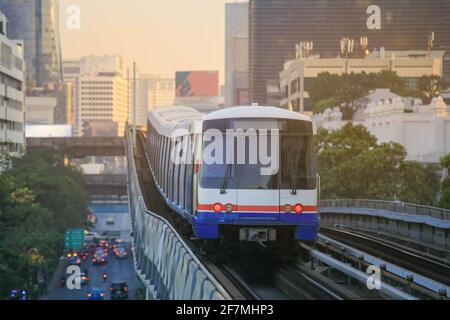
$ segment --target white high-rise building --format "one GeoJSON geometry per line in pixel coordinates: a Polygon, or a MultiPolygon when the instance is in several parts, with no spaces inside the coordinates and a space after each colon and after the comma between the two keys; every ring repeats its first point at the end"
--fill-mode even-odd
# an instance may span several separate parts
{"type": "Polygon", "coordinates": [[[24,91],[25,85],[25,65],[23,47],[23,41],[19,40],[11,40],[6,36],[7,18],[0,10],[0,51],[1,49],[0,64],[0,154],[6,152],[13,156],[20,156],[25,150],[25,105],[24,107],[25,95],[24,91]]]}
{"type": "Polygon", "coordinates": [[[115,55],[107,55],[103,56],[87,56],[83,57],[79,60],[64,61],[64,73],[65,81],[74,83],[74,136],[123,136],[125,128],[129,115],[129,92],[128,83],[122,57],[115,55]]]}
{"type": "Polygon", "coordinates": [[[175,79],[161,77],[160,75],[156,75],[141,74],[137,82],[136,99],[137,103],[136,120],[138,126],[145,127],[147,122],[147,113],[159,107],[173,105],[175,98],[175,79]]]}
{"type": "Polygon", "coordinates": [[[249,11],[248,2],[242,2],[240,3],[226,3],[225,30],[225,106],[243,105],[248,104],[248,51],[249,40],[248,21],[249,11]]]}

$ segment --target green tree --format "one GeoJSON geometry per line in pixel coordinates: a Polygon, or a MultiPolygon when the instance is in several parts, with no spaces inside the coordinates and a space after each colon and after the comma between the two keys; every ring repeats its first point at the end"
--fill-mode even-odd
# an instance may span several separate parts
{"type": "Polygon", "coordinates": [[[84,220],[84,215],[87,209],[88,201],[87,195],[84,189],[82,174],[74,168],[65,164],[64,156],[56,151],[47,150],[39,152],[32,151],[22,158],[13,160],[13,168],[0,175],[0,271],[2,275],[0,279],[0,298],[6,298],[11,289],[25,289],[37,298],[36,286],[39,274],[51,272],[57,263],[63,245],[64,233],[67,227],[82,227],[84,220]]]}
{"type": "Polygon", "coordinates": [[[369,91],[378,88],[388,88],[392,92],[402,96],[418,96],[417,92],[408,89],[403,79],[398,76],[394,71],[384,70],[379,73],[372,73],[368,74],[364,72],[338,75],[336,74],[331,74],[327,72],[319,74],[308,89],[309,94],[316,113],[320,113],[325,107],[340,106],[341,110],[344,114],[344,119],[352,118],[355,102],[359,99],[367,95],[369,91]]]}
{"type": "Polygon", "coordinates": [[[321,186],[322,198],[335,199],[343,198],[354,199],[400,200],[422,204],[429,204],[433,202],[436,194],[436,182],[428,176],[430,170],[418,163],[405,161],[407,154],[403,146],[393,142],[389,143],[378,144],[376,139],[364,126],[348,124],[341,129],[330,132],[323,129],[319,130],[316,139],[316,147],[318,166],[318,171],[321,176],[322,185],[321,186]]]}
{"type": "Polygon", "coordinates": [[[327,99],[321,100],[313,104],[313,112],[314,114],[318,114],[323,113],[326,109],[334,107],[338,105],[336,100],[334,99],[336,98],[331,98],[327,99]]]}
{"type": "Polygon", "coordinates": [[[444,176],[442,180],[440,193],[440,197],[439,206],[446,209],[450,209],[450,173],[449,175],[450,169],[450,154],[448,154],[441,159],[441,166],[444,171],[444,176]]]}
{"type": "Polygon", "coordinates": [[[329,99],[337,97],[339,92],[341,91],[342,79],[339,75],[335,74],[330,74],[329,72],[325,72],[319,74],[316,79],[312,82],[311,86],[308,90],[310,96],[313,103],[314,104],[320,101],[329,99]]]}
{"type": "Polygon", "coordinates": [[[419,80],[418,88],[420,97],[424,103],[428,104],[431,103],[432,99],[440,95],[442,87],[444,83],[441,77],[433,75],[434,76],[422,76],[419,80]]]}
{"type": "Polygon", "coordinates": [[[405,202],[432,206],[436,206],[436,196],[439,191],[439,180],[436,174],[436,171],[434,167],[430,165],[425,165],[417,162],[409,161],[405,161],[401,167],[402,183],[399,188],[398,195],[399,199],[405,202]]]}
{"type": "Polygon", "coordinates": [[[84,221],[84,215],[87,211],[88,203],[88,197],[84,187],[84,183],[82,173],[71,166],[66,166],[64,162],[64,157],[56,151],[32,151],[21,159],[16,161],[14,169],[11,171],[11,175],[15,176],[19,186],[33,190],[37,201],[44,207],[53,212],[57,228],[62,232],[68,228],[82,225],[84,221]]]}

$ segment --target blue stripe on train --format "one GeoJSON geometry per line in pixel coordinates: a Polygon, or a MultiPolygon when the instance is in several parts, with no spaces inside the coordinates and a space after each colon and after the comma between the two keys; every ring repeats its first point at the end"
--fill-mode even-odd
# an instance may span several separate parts
{"type": "Polygon", "coordinates": [[[231,225],[256,226],[260,225],[269,226],[297,226],[296,231],[296,239],[306,241],[316,241],[318,229],[320,222],[319,216],[315,213],[304,213],[300,215],[281,213],[266,213],[244,212],[227,214],[223,213],[219,214],[211,212],[198,212],[198,216],[193,218],[192,222],[198,239],[208,240],[220,238],[219,225],[231,225]]]}

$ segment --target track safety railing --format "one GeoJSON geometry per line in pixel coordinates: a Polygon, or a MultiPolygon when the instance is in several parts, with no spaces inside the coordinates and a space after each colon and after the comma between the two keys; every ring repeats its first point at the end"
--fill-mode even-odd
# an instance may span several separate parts
{"type": "Polygon", "coordinates": [[[337,200],[324,200],[320,201],[320,206],[324,208],[361,208],[372,209],[385,210],[393,212],[410,214],[428,216],[439,219],[450,220],[450,210],[428,206],[418,205],[408,203],[400,202],[395,202],[376,200],[354,199],[339,199],[337,200]]]}
{"type": "Polygon", "coordinates": [[[131,138],[131,133],[127,129],[126,136],[126,145],[128,168],[128,183],[129,203],[132,225],[132,233],[135,268],[138,276],[146,286],[148,298],[164,300],[231,300],[231,296],[200,261],[167,220],[157,214],[152,212],[147,209],[139,183],[134,156],[134,147],[131,138]]]}

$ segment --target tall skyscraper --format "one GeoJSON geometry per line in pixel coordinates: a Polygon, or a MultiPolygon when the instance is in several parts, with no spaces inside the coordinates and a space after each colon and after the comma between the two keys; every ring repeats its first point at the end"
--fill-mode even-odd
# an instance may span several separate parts
{"type": "Polygon", "coordinates": [[[130,95],[128,82],[122,57],[115,55],[95,56],[82,56],[80,60],[70,60],[64,61],[64,74],[66,85],[71,85],[73,92],[71,104],[73,109],[74,131],[74,136],[123,136],[126,123],[129,117],[129,103],[130,95]]]}
{"type": "Polygon", "coordinates": [[[62,83],[62,71],[61,48],[59,30],[59,6],[57,0],[0,0],[0,8],[8,18],[8,37],[12,39],[24,39],[24,44],[25,58],[27,69],[27,87],[44,87],[49,84],[62,83]]]}
{"type": "MultiPolygon", "coordinates": [[[[24,114],[25,110],[24,102],[25,98],[24,89],[24,69],[23,42],[19,40],[10,40],[6,35],[7,27],[5,15],[0,10],[0,46],[1,50],[0,61],[0,153],[5,152],[16,156],[21,154],[25,148],[25,128],[24,124],[25,120],[24,114]]],[[[1,167],[4,163],[0,163],[0,175],[3,168],[1,167]]]]}
{"type": "Polygon", "coordinates": [[[248,2],[240,3],[225,3],[225,63],[225,106],[228,107],[238,105],[243,105],[248,104],[248,13],[248,2]]]}
{"type": "Polygon", "coordinates": [[[406,1],[390,0],[272,0],[249,0],[249,90],[250,102],[266,104],[270,93],[278,79],[284,62],[296,58],[296,43],[308,41],[314,41],[313,54],[318,54],[322,57],[337,57],[341,51],[340,40],[345,37],[355,40],[355,51],[361,51],[360,40],[363,36],[368,38],[368,51],[383,47],[387,50],[427,50],[430,35],[434,32],[433,50],[447,50],[444,65],[444,77],[450,80],[450,0],[410,0],[406,1]]]}

